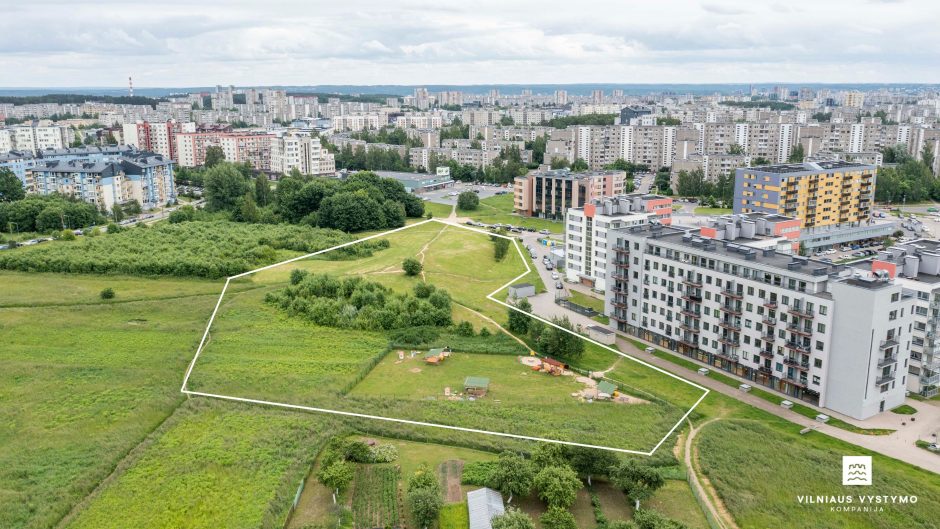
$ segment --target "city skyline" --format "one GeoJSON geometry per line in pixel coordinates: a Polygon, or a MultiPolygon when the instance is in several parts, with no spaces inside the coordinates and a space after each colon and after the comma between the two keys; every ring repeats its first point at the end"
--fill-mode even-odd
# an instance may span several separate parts
{"type": "Polygon", "coordinates": [[[553,84],[588,79],[601,83],[725,83],[770,82],[937,83],[935,69],[938,39],[930,24],[939,9],[926,1],[800,3],[758,5],[727,1],[688,6],[676,1],[624,7],[612,2],[594,2],[577,10],[552,10],[534,3],[439,6],[416,1],[394,6],[359,1],[336,6],[319,6],[307,13],[303,4],[287,0],[259,5],[248,2],[225,3],[225,9],[198,9],[174,0],[147,3],[147,10],[129,8],[123,2],[108,10],[51,0],[7,8],[11,15],[0,21],[0,67],[19,75],[0,84],[10,87],[123,86],[129,74],[140,87],[213,85],[219,82],[238,85],[385,84],[553,84]],[[47,28],[40,39],[35,23],[47,28]],[[61,16],[49,19],[50,10],[61,16]]]}

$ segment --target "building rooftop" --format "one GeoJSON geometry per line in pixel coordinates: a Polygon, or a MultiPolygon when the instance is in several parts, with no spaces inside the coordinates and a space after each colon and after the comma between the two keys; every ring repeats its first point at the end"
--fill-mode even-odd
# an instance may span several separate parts
{"type": "Polygon", "coordinates": [[[569,170],[571,169],[564,168],[562,169],[553,169],[542,171],[532,171],[531,175],[554,178],[569,179],[581,179],[599,176],[605,176],[619,174],[625,174],[625,171],[609,170],[603,170],[587,171],[574,173],[569,170]]]}
{"type": "Polygon", "coordinates": [[[777,164],[773,165],[743,168],[738,170],[754,173],[791,174],[824,172],[841,169],[875,169],[872,165],[835,160],[823,161],[795,163],[777,164]]]}

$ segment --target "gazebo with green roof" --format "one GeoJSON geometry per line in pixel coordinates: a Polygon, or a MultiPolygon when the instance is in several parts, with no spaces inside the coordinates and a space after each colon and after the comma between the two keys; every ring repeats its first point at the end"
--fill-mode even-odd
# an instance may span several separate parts
{"type": "Polygon", "coordinates": [[[464,387],[465,392],[474,396],[485,396],[488,390],[490,379],[485,377],[469,376],[465,378],[464,387]]]}

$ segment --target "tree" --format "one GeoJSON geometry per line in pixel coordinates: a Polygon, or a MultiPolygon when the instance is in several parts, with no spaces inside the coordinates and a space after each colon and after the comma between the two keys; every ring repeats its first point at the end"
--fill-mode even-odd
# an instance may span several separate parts
{"type": "Polygon", "coordinates": [[[124,213],[123,209],[119,204],[115,203],[112,207],[112,211],[111,211],[114,222],[121,222],[124,218],[124,213]]]}
{"type": "Polygon", "coordinates": [[[487,481],[487,486],[499,491],[508,497],[507,503],[511,503],[513,496],[528,494],[532,487],[534,473],[530,462],[518,454],[507,451],[500,454],[498,459],[499,463],[487,481]]]}
{"type": "Polygon", "coordinates": [[[0,168],[0,202],[11,202],[21,200],[26,196],[22,183],[18,177],[8,168],[0,168]]]}
{"type": "Polygon", "coordinates": [[[457,202],[458,209],[466,211],[471,211],[476,210],[479,206],[479,196],[475,193],[471,191],[465,191],[459,194],[457,202]]]}
{"type": "Polygon", "coordinates": [[[764,166],[771,165],[772,162],[766,158],[762,157],[763,156],[759,156],[752,159],[751,164],[752,167],[764,166]]]}
{"type": "Polygon", "coordinates": [[[924,165],[933,173],[933,168],[935,156],[932,146],[928,143],[925,142],[922,148],[921,153],[921,160],[924,165]]]}
{"type": "Polygon", "coordinates": [[[214,166],[206,171],[204,192],[206,197],[206,208],[211,211],[231,211],[241,204],[244,196],[250,190],[245,178],[232,164],[223,163],[214,166]]]}
{"type": "Polygon", "coordinates": [[[641,501],[652,497],[655,492],[665,484],[665,480],[656,468],[639,462],[633,459],[628,459],[610,470],[610,477],[612,482],[622,489],[629,499],[635,502],[635,509],[639,510],[641,501]]]}
{"type": "Polygon", "coordinates": [[[505,510],[504,514],[494,517],[491,521],[492,529],[535,529],[534,521],[525,513],[517,509],[510,507],[505,510]]]}
{"type": "Polygon", "coordinates": [[[346,489],[351,482],[354,476],[354,465],[344,460],[336,460],[331,463],[320,470],[318,474],[318,480],[333,491],[333,497],[334,505],[336,502],[336,495],[346,489]]]}
{"type": "Polygon", "coordinates": [[[506,231],[501,228],[498,233],[489,237],[494,244],[494,259],[497,261],[501,261],[507,255],[510,243],[509,239],[505,237],[506,231]]]}
{"type": "Polygon", "coordinates": [[[572,331],[573,327],[568,317],[564,316],[560,319],[556,317],[552,319],[554,326],[536,326],[530,323],[530,333],[534,329],[539,331],[536,341],[538,350],[548,356],[570,360],[575,360],[581,357],[584,351],[584,341],[572,331]]]}
{"type": "Polygon", "coordinates": [[[531,460],[533,465],[537,468],[542,469],[546,467],[563,467],[568,466],[568,454],[566,448],[562,445],[555,443],[539,443],[531,455],[531,460]]]}
{"type": "Polygon", "coordinates": [[[255,179],[255,184],[254,197],[257,204],[262,207],[266,207],[270,201],[271,193],[270,183],[267,177],[262,174],[255,179]]]}
{"type": "Polygon", "coordinates": [[[557,157],[552,157],[550,164],[550,168],[553,170],[565,168],[569,167],[570,163],[567,158],[557,157]]]}
{"type": "Polygon", "coordinates": [[[792,148],[788,158],[788,162],[793,163],[802,163],[805,157],[805,153],[804,148],[802,144],[798,143],[792,148]]]}
{"type": "Polygon", "coordinates": [[[573,446],[568,449],[569,455],[569,462],[575,470],[582,475],[586,476],[588,485],[591,485],[591,480],[593,475],[602,475],[606,474],[608,470],[618,464],[618,458],[611,452],[607,450],[576,446],[573,446]]]}
{"type": "Polygon", "coordinates": [[[580,172],[584,172],[590,169],[586,161],[580,158],[576,158],[572,163],[570,167],[570,171],[575,173],[580,172]]]}
{"type": "Polygon", "coordinates": [[[211,168],[225,161],[225,155],[223,149],[219,146],[208,146],[205,152],[204,167],[211,168]]]}
{"type": "Polygon", "coordinates": [[[730,155],[739,155],[744,154],[744,148],[740,144],[734,143],[728,147],[727,153],[730,155]]]}
{"type": "Polygon", "coordinates": [[[408,501],[412,516],[418,526],[426,528],[431,526],[437,518],[443,504],[440,484],[436,475],[426,464],[422,464],[414,474],[408,479],[408,501]]]}
{"type": "Polygon", "coordinates": [[[323,199],[316,214],[317,224],[321,227],[338,229],[349,232],[383,229],[387,226],[384,212],[379,202],[364,189],[353,192],[343,192],[328,196],[323,199]]]}
{"type": "Polygon", "coordinates": [[[403,270],[407,276],[416,276],[420,274],[423,269],[423,265],[418,259],[409,257],[404,260],[402,264],[403,270]]]}
{"type": "Polygon", "coordinates": [[[549,466],[541,469],[534,477],[533,484],[540,498],[550,507],[568,508],[574,503],[577,493],[583,486],[582,482],[578,479],[576,472],[568,466],[549,466]]]}
{"type": "Polygon", "coordinates": [[[502,126],[511,126],[515,123],[512,117],[508,115],[504,115],[499,119],[499,124],[502,126]]]}
{"type": "Polygon", "coordinates": [[[142,211],[142,207],[139,201],[135,199],[125,202],[122,206],[125,214],[130,215],[139,215],[142,211]]]}
{"type": "Polygon", "coordinates": [[[254,195],[251,191],[247,191],[242,199],[238,212],[238,219],[243,222],[252,223],[259,223],[261,215],[256,205],[254,195]]]}
{"type": "Polygon", "coordinates": [[[550,506],[545,513],[540,516],[540,520],[541,524],[544,529],[578,529],[576,521],[573,515],[564,508],[556,506],[550,506]]]}
{"type": "Polygon", "coordinates": [[[516,311],[512,308],[508,308],[508,328],[511,332],[522,335],[525,335],[528,331],[531,318],[525,313],[531,313],[532,308],[531,304],[525,297],[515,302],[516,311]]]}

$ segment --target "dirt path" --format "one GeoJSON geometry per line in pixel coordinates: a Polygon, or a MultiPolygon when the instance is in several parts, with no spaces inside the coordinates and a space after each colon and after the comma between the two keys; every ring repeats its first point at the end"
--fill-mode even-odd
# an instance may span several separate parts
{"type": "Polygon", "coordinates": [[[461,485],[461,477],[464,465],[464,461],[460,460],[448,460],[440,463],[439,471],[444,487],[444,499],[445,503],[458,503],[464,500],[461,485]]]}
{"type": "Polygon", "coordinates": [[[739,529],[730,513],[727,509],[710,483],[707,477],[699,475],[696,469],[698,453],[693,441],[702,428],[712,422],[719,420],[721,418],[713,418],[695,427],[687,419],[690,429],[685,439],[684,456],[684,462],[690,478],[690,483],[695,489],[698,495],[704,502],[708,511],[723,529],[739,529]]]}
{"type": "Polygon", "coordinates": [[[602,371],[597,371],[593,373],[602,376],[606,376],[610,371],[614,370],[623,359],[623,357],[618,356],[616,360],[606,369],[602,371]]]}
{"type": "Polygon", "coordinates": [[[448,226],[444,224],[439,232],[420,249],[416,256],[421,263],[422,267],[421,275],[422,281],[427,281],[426,274],[423,267],[425,260],[426,255],[425,253],[430,246],[444,233],[448,226]]]}
{"type": "Polygon", "coordinates": [[[524,341],[516,336],[510,332],[497,322],[491,318],[469,307],[456,302],[452,300],[452,303],[465,309],[475,314],[481,318],[497,327],[498,329],[506,334],[527,348],[530,347],[524,341]]]}

